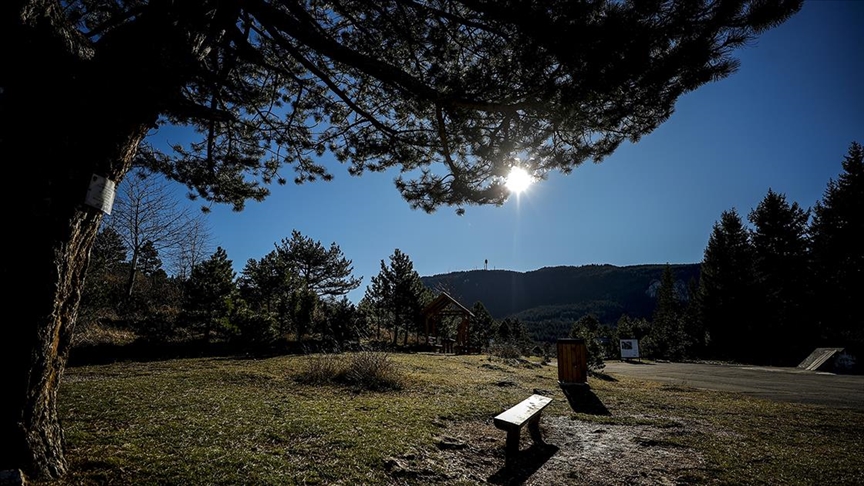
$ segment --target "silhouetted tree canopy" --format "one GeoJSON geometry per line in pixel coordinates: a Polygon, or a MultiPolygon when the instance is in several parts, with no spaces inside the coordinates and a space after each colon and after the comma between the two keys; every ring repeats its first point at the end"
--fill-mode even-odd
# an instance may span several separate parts
{"type": "MultiPolygon", "coordinates": [[[[678,96],[732,73],[738,66],[733,51],[798,10],[800,1],[572,2],[444,0],[430,1],[202,1],[66,1],[12,2],[43,7],[19,16],[26,25],[39,24],[64,45],[69,62],[128,86],[127,92],[147,91],[151,123],[189,126],[199,135],[198,140],[165,150],[145,143],[137,162],[187,185],[195,195],[243,208],[244,200],[264,198],[270,181],[329,179],[332,175],[317,157],[329,150],[355,174],[395,166],[420,170],[417,178],[397,178],[398,188],[411,204],[429,211],[442,204],[501,203],[508,194],[500,180],[516,155],[530,153],[530,169],[541,174],[550,170],[568,171],[584,160],[603,160],[624,140],[637,140],[671,116],[678,96]],[[285,163],[294,168],[293,178],[280,171],[285,163]]],[[[57,73],[79,86],[71,71],[57,73]]],[[[14,96],[14,83],[6,95],[14,96]]]]}
{"type": "Polygon", "coordinates": [[[751,237],[754,253],[754,275],[759,304],[754,311],[758,324],[749,338],[762,344],[761,360],[774,364],[797,364],[811,351],[805,347],[813,347],[813,343],[818,336],[808,311],[811,276],[808,270],[809,249],[808,228],[809,212],[801,208],[797,202],[788,203],[784,195],[770,190],[748,217],[753,226],[751,237]]]}
{"type": "Polygon", "coordinates": [[[823,338],[833,345],[841,344],[852,348],[860,354],[864,349],[864,315],[860,301],[860,286],[864,272],[864,245],[860,239],[864,231],[864,148],[859,142],[853,142],[842,162],[842,171],[838,178],[829,182],[822,198],[814,207],[811,228],[813,265],[817,286],[816,299],[823,304],[817,317],[825,334],[823,338]]]}
{"type": "Polygon", "coordinates": [[[753,265],[754,257],[748,231],[736,209],[731,209],[722,213],[719,221],[715,223],[706,248],[701,266],[700,281],[700,294],[701,314],[709,334],[709,350],[717,357],[738,359],[749,354],[751,350],[745,348],[752,344],[748,338],[753,330],[755,316],[750,311],[754,305],[754,272],[753,265]]]}

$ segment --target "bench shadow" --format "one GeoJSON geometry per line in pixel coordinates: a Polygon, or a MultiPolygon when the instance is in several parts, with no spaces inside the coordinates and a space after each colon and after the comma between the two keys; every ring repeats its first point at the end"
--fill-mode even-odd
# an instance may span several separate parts
{"type": "Polygon", "coordinates": [[[594,393],[586,383],[582,385],[561,385],[562,390],[571,408],[574,412],[595,415],[611,415],[611,413],[598,397],[594,393]]]}
{"type": "Polygon", "coordinates": [[[509,465],[505,465],[494,474],[487,479],[488,483],[499,485],[512,485],[523,484],[553,456],[558,452],[559,448],[555,445],[545,444],[534,444],[528,448],[519,452],[509,465]]]}

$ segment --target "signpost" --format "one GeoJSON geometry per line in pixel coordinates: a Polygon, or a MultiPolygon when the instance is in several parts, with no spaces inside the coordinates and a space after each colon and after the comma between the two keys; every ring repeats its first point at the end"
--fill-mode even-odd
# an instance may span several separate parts
{"type": "Polygon", "coordinates": [[[636,358],[640,358],[638,339],[621,339],[620,342],[621,357],[623,361],[624,360],[636,358]]]}

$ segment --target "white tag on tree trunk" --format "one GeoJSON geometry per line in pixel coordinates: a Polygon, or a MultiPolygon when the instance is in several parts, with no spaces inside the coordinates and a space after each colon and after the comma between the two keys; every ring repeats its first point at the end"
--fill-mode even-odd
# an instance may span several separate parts
{"type": "Polygon", "coordinates": [[[90,184],[87,193],[85,204],[98,209],[104,213],[110,215],[115,196],[115,182],[104,177],[94,174],[91,178],[90,184]]]}

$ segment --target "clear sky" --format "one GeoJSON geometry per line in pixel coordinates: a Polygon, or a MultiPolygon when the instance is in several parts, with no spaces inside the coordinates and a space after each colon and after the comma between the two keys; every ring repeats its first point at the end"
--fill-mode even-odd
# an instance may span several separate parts
{"type": "Polygon", "coordinates": [[[500,207],[469,207],[462,217],[446,206],[431,215],[409,208],[392,183],[395,173],[371,173],[352,178],[343,167],[334,167],[334,181],[272,187],[272,195],[262,203],[249,202],[244,212],[236,213],[226,206],[215,206],[207,217],[215,245],[225,248],[238,274],[249,258],[260,259],[294,229],[326,245],[336,241],[364,283],[348,296],[357,303],[367,284],[397,247],[410,256],[420,276],[483,268],[486,258],[490,269],[528,271],[547,266],[597,264],[625,265],[700,262],[713,225],[723,211],[735,207],[744,218],[771,188],[807,209],[820,199],[829,180],[840,173],[842,159],[852,141],[864,142],[864,0],[809,0],[797,15],[736,53],[742,64],[736,74],[681,97],[670,120],[635,144],[626,144],[599,165],[587,162],[567,176],[556,172],[500,207]]]}

